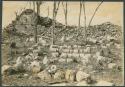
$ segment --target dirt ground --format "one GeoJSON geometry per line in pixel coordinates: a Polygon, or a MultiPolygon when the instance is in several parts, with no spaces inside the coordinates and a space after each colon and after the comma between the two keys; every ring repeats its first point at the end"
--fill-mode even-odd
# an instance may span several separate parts
{"type": "MultiPolygon", "coordinates": [[[[6,77],[2,77],[2,85],[5,86],[44,86],[51,85],[53,84],[48,84],[48,83],[43,81],[38,78],[36,78],[32,75],[27,76],[29,77],[25,77],[24,78],[23,73],[19,73],[21,74],[11,75],[6,77]]],[[[102,74],[98,73],[94,74],[92,77],[99,81],[101,79],[102,80],[109,81],[117,84],[115,85],[117,86],[123,86],[123,82],[121,78],[122,76],[121,72],[116,72],[118,73],[114,72],[116,73],[112,72],[108,73],[110,72],[102,74]]],[[[66,85],[69,86],[67,85],[71,86],[75,86],[77,82],[71,83],[69,83],[65,82],[66,85]]]]}

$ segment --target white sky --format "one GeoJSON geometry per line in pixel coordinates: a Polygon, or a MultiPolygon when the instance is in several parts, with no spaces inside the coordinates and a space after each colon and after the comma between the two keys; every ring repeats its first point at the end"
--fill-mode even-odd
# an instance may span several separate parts
{"type": "MultiPolygon", "coordinates": [[[[104,2],[100,7],[95,16],[92,22],[92,25],[100,24],[108,21],[118,25],[123,26],[123,3],[121,2],[104,2]]],[[[15,13],[13,12],[17,11],[20,12],[21,9],[25,7],[27,8],[31,8],[29,2],[23,1],[3,1],[3,16],[2,23],[3,27],[4,27],[10,23],[11,23],[11,21],[15,19],[15,13]]],[[[68,2],[68,25],[78,25],[79,6],[79,2],[68,2]]],[[[85,3],[86,7],[87,23],[88,24],[90,20],[90,19],[92,16],[96,7],[97,7],[100,2],[87,2],[85,3]]],[[[41,6],[41,16],[42,16],[46,17],[48,12],[47,9],[49,5],[50,14],[49,17],[52,18],[53,4],[53,2],[46,2],[42,5],[41,6]]],[[[59,22],[64,24],[65,22],[64,18],[64,14],[62,4],[61,5],[58,12],[56,20],[57,19],[58,22],[59,20],[59,22]]],[[[84,15],[82,10],[81,22],[81,26],[84,26],[84,15]]]]}

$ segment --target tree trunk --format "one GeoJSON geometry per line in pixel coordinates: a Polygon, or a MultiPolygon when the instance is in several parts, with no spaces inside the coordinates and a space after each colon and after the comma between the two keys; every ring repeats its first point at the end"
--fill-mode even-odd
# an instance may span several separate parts
{"type": "Polygon", "coordinates": [[[33,9],[35,13],[35,2],[33,0],[33,9]]]}
{"type": "Polygon", "coordinates": [[[52,32],[52,44],[56,44],[54,42],[54,37],[55,39],[54,35],[55,37],[54,30],[55,30],[56,18],[58,11],[60,3],[61,2],[58,2],[58,6],[56,6],[56,1],[54,1],[53,8],[53,19],[52,32]]]}
{"type": "MultiPolygon", "coordinates": [[[[38,18],[39,20],[40,12],[40,8],[41,2],[37,1],[36,4],[37,8],[37,12],[38,18]]],[[[35,26],[35,43],[37,43],[37,23],[35,26]]],[[[38,22],[38,21],[37,20],[37,22],[38,22]]]]}
{"type": "Polygon", "coordinates": [[[65,22],[67,28],[67,1],[66,4],[66,9],[65,18],[65,22]]]}
{"type": "Polygon", "coordinates": [[[80,29],[80,25],[81,21],[80,23],[81,19],[80,21],[81,17],[81,13],[82,7],[82,2],[80,0],[80,8],[79,17],[79,21],[78,26],[80,29]]]}
{"type": "Polygon", "coordinates": [[[92,16],[88,26],[90,26],[93,19],[96,13],[103,2],[103,0],[102,1],[95,10],[93,15],[92,16]]]}
{"type": "Polygon", "coordinates": [[[54,1],[53,14],[53,23],[52,27],[53,25],[52,30],[52,44],[54,44],[54,35],[55,23],[55,14],[56,6],[56,2],[54,1]]]}
{"type": "Polygon", "coordinates": [[[67,29],[67,1],[65,5],[64,5],[62,1],[62,4],[64,12],[65,18],[65,23],[67,29]]]}
{"type": "Polygon", "coordinates": [[[37,2],[37,14],[40,15],[40,7],[41,3],[39,2],[37,2]]]}
{"type": "Polygon", "coordinates": [[[86,14],[85,5],[85,1],[81,4],[83,5],[84,17],[84,22],[85,34],[84,32],[85,43],[87,40],[86,32],[87,34],[86,29],[86,14]]]}
{"type": "Polygon", "coordinates": [[[49,18],[49,6],[47,10],[48,10],[47,18],[48,16],[49,18]]]}

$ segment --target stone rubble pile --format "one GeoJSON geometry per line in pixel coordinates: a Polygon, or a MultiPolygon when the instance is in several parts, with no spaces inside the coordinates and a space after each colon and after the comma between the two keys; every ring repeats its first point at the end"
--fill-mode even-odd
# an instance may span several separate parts
{"type": "MultiPolygon", "coordinates": [[[[5,28],[6,33],[11,36],[12,42],[15,42],[16,46],[20,49],[25,49],[18,54],[16,58],[16,62],[13,66],[9,65],[3,65],[2,68],[2,75],[11,75],[16,73],[25,72],[29,71],[37,75],[40,79],[44,81],[61,80],[65,80],[69,82],[78,82],[77,86],[85,85],[87,86],[93,79],[89,73],[95,70],[100,70],[117,68],[118,66],[115,61],[119,56],[117,54],[116,49],[120,49],[121,47],[121,36],[122,34],[121,27],[108,22],[100,25],[98,25],[87,27],[87,31],[85,32],[83,27],[81,27],[78,31],[79,36],[77,36],[77,33],[76,26],[67,26],[67,28],[63,28],[65,27],[60,23],[56,23],[55,33],[54,37],[56,45],[50,45],[51,40],[52,36],[51,34],[52,28],[51,29],[52,21],[52,20],[46,17],[47,18],[40,17],[40,20],[36,19],[38,15],[33,15],[34,13],[32,10],[28,9],[26,11],[22,12],[22,14],[14,21],[5,28]],[[38,43],[34,45],[34,29],[38,28],[38,43]],[[74,67],[69,69],[69,65],[74,67]],[[27,22],[23,19],[27,18],[27,22]],[[32,16],[36,17],[33,20],[32,16]],[[36,21],[40,21],[37,24],[36,21]],[[84,34],[86,34],[86,39],[84,35],[84,34]],[[87,40],[85,44],[85,39],[87,40]],[[75,65],[73,66],[73,64],[77,64],[75,65]]],[[[111,84],[105,81],[104,83],[108,85],[112,85],[112,82],[111,84]]],[[[102,84],[103,80],[102,82],[97,82],[98,85],[102,84]]]]}
{"type": "MultiPolygon", "coordinates": [[[[96,48],[98,47],[92,47],[88,45],[89,46],[72,45],[70,46],[66,45],[62,46],[56,45],[52,45],[48,46],[49,53],[45,53],[42,50],[46,47],[46,45],[42,45],[36,44],[29,48],[29,53],[25,54],[24,52],[21,57],[20,55],[15,62],[17,63],[12,66],[10,66],[6,65],[2,67],[2,73],[4,76],[4,73],[10,70],[11,72],[15,70],[17,73],[23,71],[29,71],[33,73],[33,74],[37,74],[37,75],[41,80],[46,81],[50,81],[54,79],[55,80],[65,80],[69,82],[81,82],[76,85],[84,84],[80,81],[85,81],[86,83],[87,84],[91,83],[91,79],[93,79],[90,74],[85,71],[84,72],[84,67],[81,68],[81,70],[70,69],[66,68],[68,69],[63,68],[62,70],[60,69],[58,64],[55,63],[59,63],[60,65],[64,63],[70,63],[70,62],[74,63],[74,59],[76,59],[77,63],[82,65],[86,67],[89,65],[102,63],[107,62],[108,57],[104,55],[107,51],[103,50],[105,52],[101,53],[102,50],[98,49],[96,48]],[[44,54],[40,55],[38,53],[42,51],[43,53],[44,54]],[[95,61],[93,61],[94,57],[97,60],[95,61]],[[88,78],[89,80],[90,78],[89,83],[88,82],[88,78]],[[12,67],[11,69],[9,68],[12,67]],[[94,56],[93,55],[94,52],[94,56]]],[[[107,65],[107,68],[111,69],[117,66],[116,65],[115,63],[110,63],[110,61],[107,65]]]]}

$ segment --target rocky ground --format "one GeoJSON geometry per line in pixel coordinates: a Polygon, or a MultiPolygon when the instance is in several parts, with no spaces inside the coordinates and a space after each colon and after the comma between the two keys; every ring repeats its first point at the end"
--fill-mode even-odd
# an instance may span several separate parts
{"type": "MultiPolygon", "coordinates": [[[[51,82],[51,84],[43,81],[41,80],[39,79],[41,78],[36,78],[31,75],[28,73],[28,76],[24,76],[25,74],[24,73],[22,74],[11,75],[7,77],[2,77],[3,81],[2,79],[2,85],[5,86],[11,86],[9,85],[14,86],[48,86],[49,84],[49,86],[53,85],[58,86],[74,86],[78,84],[79,83],[81,82],[62,82],[64,81],[60,82],[56,82],[52,84],[51,82]]],[[[116,86],[122,86],[123,80],[118,78],[123,76],[122,75],[121,72],[114,73],[114,72],[111,74],[110,75],[108,71],[108,75],[107,73],[103,74],[103,76],[97,73],[96,72],[96,76],[93,77],[97,78],[98,77],[97,81],[98,79],[98,82],[101,78],[101,80],[111,82],[116,83],[116,86]]],[[[80,86],[84,86],[86,84],[84,83],[80,86]]],[[[96,84],[92,84],[90,85],[94,85],[96,84]]]]}
{"type": "MultiPolygon", "coordinates": [[[[23,73],[18,72],[18,73],[10,75],[9,76],[3,75],[2,79],[3,85],[7,85],[18,86],[35,86],[48,85],[66,85],[64,86],[71,85],[76,85],[80,83],[81,84],[79,81],[67,82],[68,81],[64,82],[62,81],[58,82],[58,81],[53,82],[52,81],[54,80],[47,82],[44,82],[46,81],[40,79],[37,75],[33,73],[33,74],[30,72],[23,72],[25,73],[21,72],[23,73]],[[52,83],[50,84],[49,82],[52,82],[52,83]]],[[[114,70],[112,66],[111,68],[107,70],[103,70],[102,72],[95,72],[91,74],[91,76],[95,81],[99,81],[101,80],[113,83],[115,83],[115,85],[122,85],[123,81],[122,79],[121,79],[123,75],[122,74],[122,70],[115,69],[114,67],[114,70]]],[[[3,66],[4,65],[8,65],[7,62],[6,60],[6,63],[4,58],[3,66]]],[[[70,65],[66,67],[70,67],[72,68],[69,68],[71,71],[71,69],[75,70],[71,66],[73,65],[68,64],[70,65]]],[[[75,64],[74,67],[76,68],[78,64],[76,62],[76,66],[75,64]]],[[[82,84],[82,85],[86,85],[84,81],[82,84]]],[[[88,67],[86,67],[86,69],[91,69],[88,67]]],[[[93,84],[88,84],[91,85],[95,85],[93,84]]],[[[64,64],[63,66],[65,66],[64,64]]],[[[118,65],[118,62],[117,63],[118,65]]]]}
{"type": "Polygon", "coordinates": [[[123,51],[122,32],[122,28],[109,22],[98,25],[87,27],[86,34],[83,27],[78,29],[77,26],[68,26],[66,29],[65,26],[60,23],[56,22],[56,27],[54,33],[55,33],[54,38],[54,45],[51,44],[52,34],[51,36],[52,24],[52,19],[40,17],[38,24],[35,21],[35,25],[29,25],[23,24],[23,15],[28,14],[27,16],[32,15],[33,11],[31,10],[26,10],[14,21],[8,26],[3,30],[2,54],[2,84],[12,86],[39,86],[43,85],[48,86],[46,85],[53,86],[69,86],[73,85],[80,86],[98,86],[104,84],[108,86],[116,85],[119,86],[123,85],[123,67],[122,63],[123,57],[123,51]],[[37,45],[34,41],[34,30],[37,25],[38,32],[38,42],[37,45]]]}

